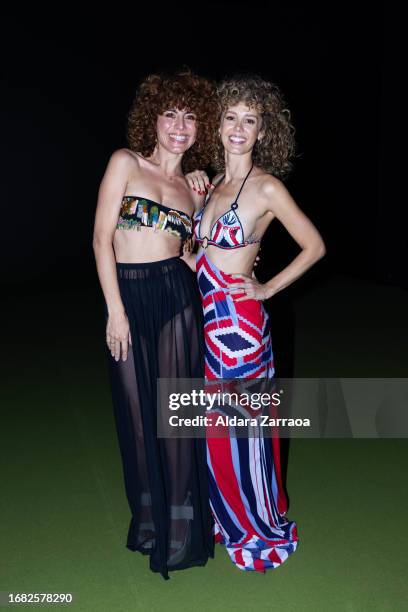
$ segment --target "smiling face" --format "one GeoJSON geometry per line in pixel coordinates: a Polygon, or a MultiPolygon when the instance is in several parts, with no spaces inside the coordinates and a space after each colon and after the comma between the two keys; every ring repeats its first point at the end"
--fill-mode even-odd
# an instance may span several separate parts
{"type": "Polygon", "coordinates": [[[168,151],[174,153],[182,154],[193,145],[196,139],[197,131],[197,122],[196,115],[191,111],[175,109],[167,109],[160,115],[158,115],[156,128],[157,132],[157,142],[168,151]]]}
{"type": "Polygon", "coordinates": [[[254,108],[248,107],[243,101],[235,105],[230,107],[222,114],[220,129],[220,136],[225,150],[233,154],[244,154],[252,151],[257,139],[261,139],[263,135],[262,130],[262,120],[260,112],[254,108]]]}

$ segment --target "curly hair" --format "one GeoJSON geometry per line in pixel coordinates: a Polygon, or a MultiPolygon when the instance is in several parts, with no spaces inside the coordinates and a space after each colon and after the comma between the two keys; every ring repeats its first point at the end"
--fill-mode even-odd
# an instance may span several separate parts
{"type": "Polygon", "coordinates": [[[172,108],[194,112],[197,118],[197,136],[194,145],[187,150],[183,157],[182,165],[184,173],[208,166],[211,160],[213,134],[216,129],[216,119],[217,115],[215,97],[215,83],[206,78],[196,75],[187,69],[173,74],[152,74],[148,76],[140,83],[128,114],[127,137],[130,149],[146,157],[152,154],[156,144],[156,128],[157,116],[172,108]]]}
{"type": "MultiPolygon", "coordinates": [[[[285,178],[293,168],[290,160],[294,157],[296,149],[294,134],[295,130],[291,122],[290,112],[287,108],[281,91],[277,85],[267,81],[256,75],[250,76],[238,76],[224,80],[217,86],[217,100],[219,121],[227,109],[241,102],[245,103],[248,107],[258,110],[262,118],[262,125],[261,129],[264,133],[262,140],[256,142],[252,154],[254,164],[266,171],[280,178],[285,178]]],[[[225,164],[224,149],[217,131],[213,140],[213,165],[217,171],[223,171],[225,164]]]]}

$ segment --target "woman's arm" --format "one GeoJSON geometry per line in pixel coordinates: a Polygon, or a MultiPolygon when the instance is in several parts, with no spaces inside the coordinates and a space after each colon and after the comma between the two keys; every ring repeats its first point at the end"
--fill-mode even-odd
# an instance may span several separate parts
{"type": "Polygon", "coordinates": [[[271,279],[262,285],[255,280],[240,274],[231,275],[235,278],[245,278],[244,282],[235,284],[230,286],[234,293],[244,289],[248,297],[242,299],[254,298],[261,300],[269,298],[291,284],[301,276],[315,263],[325,255],[326,251],[325,245],[321,236],[316,228],[307,216],[301,211],[281,181],[273,177],[269,177],[262,186],[263,197],[267,200],[267,210],[274,214],[301,248],[299,255],[293,259],[291,263],[271,279]]]}
{"type": "Polygon", "coordinates": [[[185,262],[190,268],[193,272],[196,272],[196,254],[191,251],[184,253],[181,259],[185,261],[185,262]]]}
{"type": "Polygon", "coordinates": [[[264,189],[268,199],[269,205],[268,209],[275,214],[276,218],[280,221],[288,232],[302,249],[298,256],[294,258],[290,264],[265,284],[268,298],[290,285],[301,276],[313,265],[326,254],[326,247],[320,234],[308,217],[301,211],[283,184],[279,180],[270,178],[265,184],[264,189]]]}
{"type": "Polygon", "coordinates": [[[217,180],[223,175],[219,174],[213,179],[213,183],[211,183],[205,171],[199,170],[195,170],[185,175],[185,178],[192,192],[195,209],[196,212],[200,211],[204,204],[206,195],[212,190],[217,183],[217,180]]]}
{"type": "Polygon", "coordinates": [[[126,151],[122,149],[114,152],[110,159],[100,186],[96,211],[93,239],[93,246],[99,280],[105,299],[109,315],[106,333],[106,340],[113,356],[118,361],[120,357],[121,348],[123,361],[127,358],[129,327],[123,304],[120,295],[117,277],[115,256],[113,246],[113,238],[120,210],[122,198],[126,190],[127,182],[130,170],[134,161],[126,151]]]}

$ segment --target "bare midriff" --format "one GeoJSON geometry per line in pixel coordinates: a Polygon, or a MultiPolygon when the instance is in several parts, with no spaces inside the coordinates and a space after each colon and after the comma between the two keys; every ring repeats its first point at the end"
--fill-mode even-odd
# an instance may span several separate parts
{"type": "Polygon", "coordinates": [[[180,239],[163,231],[155,231],[150,227],[141,227],[136,230],[129,230],[117,229],[114,235],[113,244],[116,261],[122,263],[144,263],[158,261],[165,259],[182,255],[182,244],[180,239]]]}
{"type": "MultiPolygon", "coordinates": [[[[252,273],[255,260],[259,250],[260,244],[258,243],[254,243],[238,249],[222,249],[212,245],[208,245],[204,252],[217,268],[228,274],[239,274],[241,273],[250,276],[252,273]]],[[[199,255],[204,250],[200,248],[199,255]]]]}

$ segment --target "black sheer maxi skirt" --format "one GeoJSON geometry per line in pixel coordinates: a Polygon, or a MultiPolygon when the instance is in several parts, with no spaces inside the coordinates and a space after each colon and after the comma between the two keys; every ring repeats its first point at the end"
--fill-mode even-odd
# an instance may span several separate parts
{"type": "Polygon", "coordinates": [[[168,579],[168,571],[204,565],[213,553],[212,521],[208,493],[205,439],[157,438],[157,378],[202,378],[204,374],[204,354],[202,308],[194,275],[181,258],[175,257],[157,262],[138,264],[117,263],[117,273],[121,297],[129,320],[132,343],[127,360],[116,362],[108,350],[109,369],[115,417],[123,468],[126,493],[132,515],[127,538],[127,548],[150,555],[150,569],[168,579]]]}

